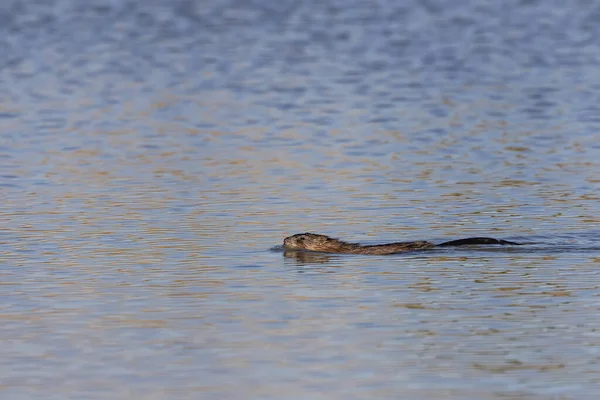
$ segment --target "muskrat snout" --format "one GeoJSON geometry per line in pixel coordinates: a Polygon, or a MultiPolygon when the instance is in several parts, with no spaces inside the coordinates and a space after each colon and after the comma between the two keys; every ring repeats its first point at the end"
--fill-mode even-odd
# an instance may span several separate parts
{"type": "Polygon", "coordinates": [[[294,239],[291,235],[290,237],[286,237],[283,242],[283,246],[286,247],[293,247],[294,241],[294,239]]]}
{"type": "Polygon", "coordinates": [[[298,234],[290,236],[285,238],[283,242],[284,247],[292,249],[305,249],[307,242],[314,237],[320,236],[308,233],[303,234],[298,234]]]}

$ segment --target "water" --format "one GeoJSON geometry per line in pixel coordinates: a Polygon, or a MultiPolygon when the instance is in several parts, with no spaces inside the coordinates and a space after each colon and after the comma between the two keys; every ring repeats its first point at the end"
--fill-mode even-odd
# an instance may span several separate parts
{"type": "Polygon", "coordinates": [[[7,399],[454,399],[593,399],[600,389],[600,228],[600,144],[599,5],[594,2],[526,1],[286,2],[216,1],[46,1],[4,2],[0,9],[0,211],[1,223],[0,396],[7,399]],[[519,248],[463,248],[390,256],[305,255],[270,251],[286,236],[308,230],[366,243],[417,239],[439,241],[471,236],[489,236],[537,243],[519,248]]]}

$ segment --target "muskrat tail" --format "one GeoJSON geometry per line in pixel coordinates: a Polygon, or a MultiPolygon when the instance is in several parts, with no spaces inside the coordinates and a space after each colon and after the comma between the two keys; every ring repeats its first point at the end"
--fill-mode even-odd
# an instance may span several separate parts
{"type": "Polygon", "coordinates": [[[519,243],[503,240],[493,238],[481,237],[474,237],[472,238],[468,238],[450,241],[438,244],[437,246],[457,246],[468,245],[489,244],[512,245],[522,245],[519,243]]]}

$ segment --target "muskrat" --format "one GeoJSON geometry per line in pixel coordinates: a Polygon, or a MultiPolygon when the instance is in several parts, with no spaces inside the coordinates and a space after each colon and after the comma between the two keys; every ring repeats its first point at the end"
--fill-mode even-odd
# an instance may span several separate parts
{"type": "Polygon", "coordinates": [[[318,252],[375,255],[385,255],[432,248],[437,247],[455,246],[481,244],[520,245],[519,243],[484,237],[478,237],[468,238],[445,242],[437,245],[427,241],[396,242],[387,244],[369,245],[363,245],[356,243],[349,243],[324,235],[309,233],[302,233],[284,238],[283,247],[290,250],[304,250],[318,252]]]}

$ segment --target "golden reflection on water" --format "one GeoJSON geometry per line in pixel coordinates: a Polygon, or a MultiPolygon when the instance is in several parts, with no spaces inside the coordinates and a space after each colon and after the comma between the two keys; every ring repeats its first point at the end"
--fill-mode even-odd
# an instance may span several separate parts
{"type": "MultiPolygon", "coordinates": [[[[116,111],[110,107],[87,115],[93,122],[120,118],[122,126],[98,128],[68,122],[63,143],[17,143],[13,151],[30,147],[39,158],[17,155],[17,189],[8,189],[3,200],[2,279],[7,305],[0,313],[4,338],[22,347],[4,354],[7,365],[23,366],[24,347],[33,345],[37,364],[49,359],[82,364],[84,386],[103,385],[89,378],[109,364],[128,375],[138,371],[154,379],[161,374],[147,366],[165,365],[190,382],[207,375],[216,382],[186,387],[192,392],[227,391],[233,377],[249,393],[286,396],[287,385],[307,388],[318,378],[321,385],[333,386],[337,371],[386,398],[398,397],[398,390],[385,389],[390,382],[475,381],[512,384],[532,370],[544,384],[559,383],[568,372],[592,381],[595,371],[595,316],[598,287],[597,224],[599,220],[597,137],[579,138],[553,133],[525,128],[510,120],[470,122],[468,107],[486,108],[448,97],[439,102],[454,109],[448,121],[463,128],[440,134],[429,129],[429,112],[421,111],[422,126],[373,131],[349,122],[326,128],[293,123],[279,130],[267,122],[236,128],[215,116],[221,109],[239,110],[252,105],[222,90],[208,101],[171,93],[159,94],[142,108],[132,101],[116,111]],[[312,231],[369,243],[419,239],[439,240],[478,235],[522,238],[547,245],[538,248],[463,250],[390,257],[363,257],[269,250],[289,234],[312,231]],[[201,110],[164,119],[154,115],[193,99],[201,110]],[[198,121],[217,122],[218,128],[197,128],[198,121]]],[[[489,391],[402,387],[402,395],[439,397],[440,392],[490,399],[489,391]]],[[[344,118],[363,117],[365,111],[344,114],[344,118]]]]}

